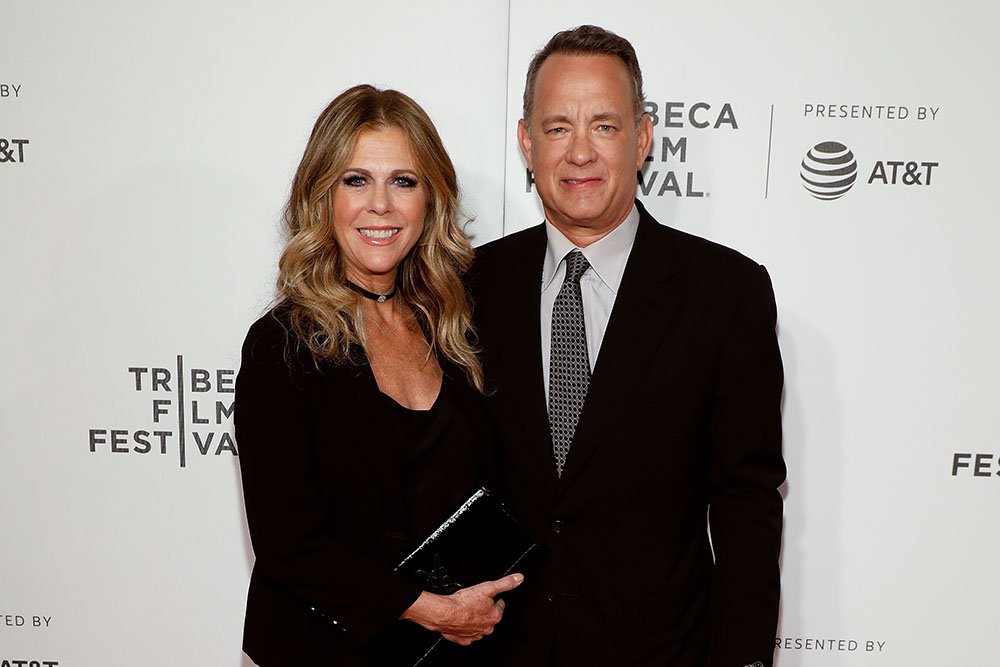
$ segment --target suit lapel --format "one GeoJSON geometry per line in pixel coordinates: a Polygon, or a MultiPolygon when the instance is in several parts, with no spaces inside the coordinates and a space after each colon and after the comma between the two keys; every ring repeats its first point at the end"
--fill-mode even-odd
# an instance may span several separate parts
{"type": "Polygon", "coordinates": [[[531,441],[526,444],[541,467],[552,480],[557,479],[549,427],[542,369],[540,322],[541,273],[546,245],[545,225],[539,225],[526,236],[524,245],[510,256],[516,264],[510,268],[504,285],[498,285],[497,300],[508,304],[506,320],[500,328],[501,334],[498,338],[507,387],[531,441]]]}
{"type": "Polygon", "coordinates": [[[682,281],[677,276],[680,266],[666,242],[666,231],[639,205],[640,223],[601,347],[577,430],[557,490],[557,498],[571,484],[595,449],[605,437],[614,420],[663,339],[682,300],[682,281]]]}

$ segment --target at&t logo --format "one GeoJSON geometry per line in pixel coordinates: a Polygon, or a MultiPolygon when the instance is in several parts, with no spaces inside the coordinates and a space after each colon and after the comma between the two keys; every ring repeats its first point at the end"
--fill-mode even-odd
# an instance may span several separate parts
{"type": "Polygon", "coordinates": [[[843,144],[833,141],[826,141],[818,144],[808,151],[801,164],[800,174],[805,188],[813,197],[823,200],[831,200],[839,198],[848,192],[853,186],[857,177],[858,166],[853,152],[843,144]]]}
{"type": "MultiPolygon", "coordinates": [[[[800,174],[804,188],[816,199],[827,200],[838,199],[850,191],[857,181],[859,166],[852,150],[842,143],[835,141],[825,141],[816,145],[807,152],[800,165],[800,174]]],[[[939,162],[933,161],[899,160],[875,160],[867,179],[867,185],[877,184],[887,186],[930,186],[935,168],[939,167],[939,162]]]]}
{"type": "Polygon", "coordinates": [[[878,181],[885,185],[895,185],[900,183],[904,185],[931,185],[932,169],[940,164],[936,162],[926,162],[889,160],[885,161],[877,161],[868,180],[869,184],[878,181]]]}
{"type": "Polygon", "coordinates": [[[12,139],[0,138],[0,163],[24,163],[24,146],[30,143],[28,139],[12,139]]]}

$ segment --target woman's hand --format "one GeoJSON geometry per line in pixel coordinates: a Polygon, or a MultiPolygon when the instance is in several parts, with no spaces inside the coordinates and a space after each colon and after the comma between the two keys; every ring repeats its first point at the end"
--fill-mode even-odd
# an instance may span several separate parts
{"type": "Polygon", "coordinates": [[[431,631],[440,632],[445,639],[461,645],[468,645],[493,632],[493,628],[502,618],[504,602],[493,600],[498,595],[517,587],[523,580],[523,574],[513,574],[494,581],[489,581],[461,589],[450,595],[445,596],[424,592],[399,618],[417,623],[431,631]]]}

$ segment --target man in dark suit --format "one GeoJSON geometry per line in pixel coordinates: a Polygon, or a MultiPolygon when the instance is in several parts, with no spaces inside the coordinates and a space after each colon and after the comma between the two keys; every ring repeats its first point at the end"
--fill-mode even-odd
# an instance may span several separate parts
{"type": "Polygon", "coordinates": [[[627,41],[598,27],[585,26],[555,35],[530,64],[518,137],[545,211],[545,223],[480,248],[473,288],[488,380],[495,389],[489,408],[499,435],[496,485],[545,550],[544,560],[509,599],[505,621],[496,638],[503,664],[716,667],[771,666],[778,607],[782,500],[777,488],[784,479],[780,418],[782,368],[775,333],[775,303],[765,268],[730,249],[658,224],[635,199],[636,177],[652,141],[651,119],[643,113],[642,80],[634,51],[627,41]]]}

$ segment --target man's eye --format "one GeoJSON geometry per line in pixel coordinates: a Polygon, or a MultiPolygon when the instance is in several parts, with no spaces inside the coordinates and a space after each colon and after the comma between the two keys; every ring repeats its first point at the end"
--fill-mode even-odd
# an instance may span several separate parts
{"type": "Polygon", "coordinates": [[[419,185],[419,181],[415,178],[411,176],[399,176],[394,179],[394,184],[398,186],[403,188],[410,189],[417,187],[419,185]]]}
{"type": "Polygon", "coordinates": [[[547,130],[547,133],[552,134],[560,134],[565,133],[566,129],[567,128],[561,127],[554,127],[547,130]]]}
{"type": "Polygon", "coordinates": [[[367,181],[365,177],[357,174],[347,174],[342,179],[342,183],[349,187],[361,187],[365,185],[367,181]]]}
{"type": "Polygon", "coordinates": [[[598,126],[598,130],[601,132],[610,132],[614,130],[616,128],[612,125],[608,124],[602,124],[598,126]]]}

